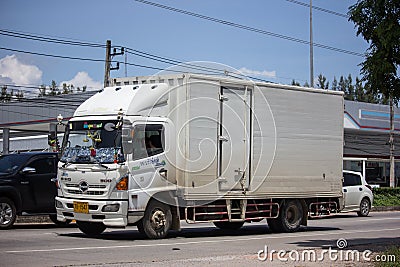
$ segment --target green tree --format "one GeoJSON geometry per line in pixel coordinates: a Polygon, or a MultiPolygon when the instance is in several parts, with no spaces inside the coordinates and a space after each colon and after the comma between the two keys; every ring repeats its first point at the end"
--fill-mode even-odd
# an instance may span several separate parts
{"type": "Polygon", "coordinates": [[[323,89],[328,89],[329,87],[329,82],[328,82],[326,77],[321,74],[319,74],[317,78],[317,87],[323,89]]]}
{"type": "Polygon", "coordinates": [[[66,83],[63,83],[62,88],[63,86],[63,90],[62,94],[68,94],[69,92],[69,88],[68,88],[66,83]]]}
{"type": "Polygon", "coordinates": [[[339,90],[338,89],[338,82],[336,78],[336,76],[334,76],[334,78],[332,82],[331,89],[335,91],[339,90]]]}
{"type": "Polygon", "coordinates": [[[301,86],[299,82],[298,82],[293,79],[291,83],[292,86],[301,86]]]}
{"type": "Polygon", "coordinates": [[[352,100],[356,100],[356,97],[354,88],[351,75],[350,73],[347,78],[346,80],[345,78],[345,83],[346,91],[347,95],[351,96],[352,100]]]}
{"type": "Polygon", "coordinates": [[[23,91],[18,90],[18,91],[15,95],[18,101],[19,101],[24,98],[24,94],[23,91]]]}
{"type": "Polygon", "coordinates": [[[57,92],[58,90],[56,82],[53,80],[52,80],[50,88],[50,92],[49,95],[53,96],[57,95],[57,92]]]}
{"type": "Polygon", "coordinates": [[[8,93],[7,86],[5,85],[3,85],[1,89],[0,101],[2,102],[6,102],[9,101],[8,98],[9,94],[8,93]]]}
{"type": "Polygon", "coordinates": [[[46,85],[42,84],[44,85],[40,85],[39,90],[39,97],[46,96],[46,85]]]}
{"type": "Polygon", "coordinates": [[[370,87],[371,90],[381,94],[383,98],[389,99],[390,109],[390,136],[389,140],[390,148],[390,186],[394,188],[394,112],[393,105],[398,103],[400,96],[400,73],[399,69],[400,61],[400,4],[399,0],[358,0],[357,3],[349,8],[349,20],[353,22],[357,29],[357,35],[361,35],[369,44],[365,59],[361,64],[361,71],[363,78],[370,87]]]}

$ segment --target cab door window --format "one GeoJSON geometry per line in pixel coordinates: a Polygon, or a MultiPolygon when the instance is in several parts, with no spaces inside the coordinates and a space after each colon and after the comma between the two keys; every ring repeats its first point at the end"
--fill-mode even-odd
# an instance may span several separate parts
{"type": "Polygon", "coordinates": [[[148,125],[142,124],[144,125],[135,125],[133,131],[134,133],[132,141],[133,147],[133,160],[141,159],[159,154],[164,151],[164,129],[162,125],[158,124],[151,125],[147,124],[148,125]]]}

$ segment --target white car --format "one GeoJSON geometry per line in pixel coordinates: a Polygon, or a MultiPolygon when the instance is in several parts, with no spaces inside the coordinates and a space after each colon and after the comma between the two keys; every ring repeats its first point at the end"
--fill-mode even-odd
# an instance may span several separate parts
{"type": "Polygon", "coordinates": [[[368,215],[372,206],[373,200],[373,195],[371,186],[367,184],[361,173],[352,171],[343,171],[343,183],[344,203],[344,207],[343,211],[349,212],[352,211],[356,211],[358,215],[364,217],[368,215]]]}

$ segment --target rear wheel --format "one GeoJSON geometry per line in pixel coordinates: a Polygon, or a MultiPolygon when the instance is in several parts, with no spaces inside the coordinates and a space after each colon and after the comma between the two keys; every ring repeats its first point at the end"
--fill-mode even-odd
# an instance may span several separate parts
{"type": "Polygon", "coordinates": [[[139,221],[137,225],[139,232],[145,234],[148,238],[153,239],[158,239],[166,237],[171,227],[172,223],[172,215],[171,210],[169,206],[165,204],[155,200],[151,200],[148,205],[145,212],[144,217],[139,221]]]}
{"type": "Polygon", "coordinates": [[[362,200],[360,204],[360,210],[357,212],[358,216],[363,217],[369,216],[368,215],[370,211],[370,206],[371,208],[370,201],[366,198],[362,199],[362,200]]]}
{"type": "Polygon", "coordinates": [[[219,229],[228,230],[235,230],[239,229],[243,226],[244,222],[213,222],[215,226],[219,228],[219,229]]]}
{"type": "Polygon", "coordinates": [[[93,236],[100,235],[106,228],[106,227],[103,223],[95,222],[76,221],[76,223],[79,229],[84,233],[89,236],[93,236]]]}
{"type": "Polygon", "coordinates": [[[13,201],[6,197],[1,197],[0,200],[0,229],[8,229],[12,227],[15,222],[16,218],[16,209],[15,205],[13,201]]]}
{"type": "Polygon", "coordinates": [[[268,225],[272,232],[295,232],[300,228],[302,220],[303,214],[303,210],[302,206],[300,202],[296,200],[288,200],[283,202],[278,218],[274,219],[268,219],[268,225]]]}

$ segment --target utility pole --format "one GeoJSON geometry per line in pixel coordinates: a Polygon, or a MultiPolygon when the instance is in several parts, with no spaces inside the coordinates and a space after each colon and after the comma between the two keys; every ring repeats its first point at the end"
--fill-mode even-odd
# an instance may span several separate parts
{"type": "Polygon", "coordinates": [[[111,40],[107,40],[106,45],[106,53],[105,66],[104,83],[104,87],[107,87],[109,84],[110,69],[111,63],[111,40]]]}
{"type": "Polygon", "coordinates": [[[106,53],[105,66],[104,83],[104,87],[105,87],[109,86],[110,72],[112,70],[118,70],[119,68],[119,62],[117,62],[117,66],[115,67],[111,67],[111,63],[112,57],[120,55],[124,55],[125,50],[124,47],[122,47],[120,48],[120,52],[117,52],[117,48],[114,48],[113,53],[111,53],[111,40],[107,40],[106,47],[106,53]]]}
{"type": "Polygon", "coordinates": [[[9,151],[10,139],[10,129],[8,128],[3,128],[3,150],[2,154],[4,155],[9,154],[10,150],[9,151]]]}
{"type": "Polygon", "coordinates": [[[390,187],[395,187],[395,168],[394,143],[394,114],[393,99],[391,96],[389,100],[390,104],[390,135],[389,139],[390,151],[390,179],[389,177],[390,183],[390,187]]]}
{"type": "Polygon", "coordinates": [[[310,0],[310,83],[311,87],[314,87],[314,74],[313,57],[313,35],[312,18],[312,0],[310,0]]]}

